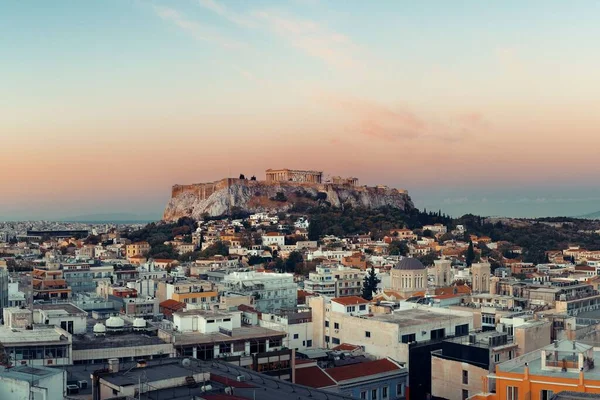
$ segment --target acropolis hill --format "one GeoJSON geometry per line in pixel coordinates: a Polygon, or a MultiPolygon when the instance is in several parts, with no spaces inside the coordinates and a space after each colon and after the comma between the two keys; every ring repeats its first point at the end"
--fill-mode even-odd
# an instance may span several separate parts
{"type": "Polygon", "coordinates": [[[174,221],[184,216],[200,219],[206,214],[213,216],[226,215],[232,208],[249,212],[287,211],[296,206],[312,206],[325,201],[335,207],[346,205],[373,209],[388,206],[404,209],[415,208],[406,190],[390,188],[386,186],[358,186],[358,178],[348,178],[334,177],[324,182],[322,172],[284,169],[278,170],[268,169],[266,173],[266,180],[261,180],[234,178],[226,178],[213,182],[173,186],[171,198],[165,210],[163,218],[166,221],[174,221]]]}

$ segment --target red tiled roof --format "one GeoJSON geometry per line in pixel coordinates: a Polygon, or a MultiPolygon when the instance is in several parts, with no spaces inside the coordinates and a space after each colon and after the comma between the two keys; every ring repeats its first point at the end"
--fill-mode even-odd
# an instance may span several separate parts
{"type": "Polygon", "coordinates": [[[347,343],[343,343],[333,348],[332,349],[332,350],[337,351],[352,351],[361,348],[360,346],[354,345],[347,343]]]}
{"type": "Polygon", "coordinates": [[[181,310],[179,309],[185,308],[186,304],[172,299],[169,299],[164,301],[159,304],[160,307],[165,308],[172,310],[181,310]]]}
{"type": "Polygon", "coordinates": [[[323,388],[337,385],[336,383],[327,373],[317,366],[312,367],[308,367],[296,369],[295,374],[296,383],[302,385],[315,388],[323,388]]]}
{"type": "Polygon", "coordinates": [[[339,382],[366,376],[374,375],[382,373],[389,372],[402,369],[399,366],[387,359],[382,359],[374,361],[366,362],[345,366],[326,369],[325,372],[339,383],[339,382]]]}
{"type": "Polygon", "coordinates": [[[369,301],[357,296],[348,296],[346,297],[340,297],[332,299],[332,301],[345,306],[351,305],[362,304],[367,304],[370,302],[369,301]]]}
{"type": "Polygon", "coordinates": [[[594,267],[590,266],[578,265],[580,266],[576,266],[575,269],[577,271],[594,271],[597,269],[594,267]]]}

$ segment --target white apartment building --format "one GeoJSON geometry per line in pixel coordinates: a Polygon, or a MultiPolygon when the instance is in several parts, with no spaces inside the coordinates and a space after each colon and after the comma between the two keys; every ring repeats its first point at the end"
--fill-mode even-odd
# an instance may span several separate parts
{"type": "Polygon", "coordinates": [[[309,273],[309,279],[304,282],[305,290],[310,293],[319,294],[330,297],[352,296],[361,294],[362,286],[362,282],[364,278],[364,274],[361,270],[338,265],[333,267],[325,266],[317,266],[315,272],[309,273]]]}
{"type": "Polygon", "coordinates": [[[283,233],[275,232],[270,232],[262,236],[262,245],[265,246],[277,245],[277,246],[281,247],[285,245],[285,236],[283,233]]]}
{"type": "Polygon", "coordinates": [[[314,346],[331,348],[343,343],[349,343],[354,345],[363,346],[365,352],[379,358],[390,357],[401,363],[408,363],[409,357],[409,343],[425,341],[444,338],[448,336],[464,335],[473,329],[473,314],[469,312],[422,306],[411,303],[402,303],[403,307],[388,313],[376,313],[372,316],[368,315],[368,305],[358,300],[349,302],[354,297],[346,297],[328,302],[323,296],[308,298],[308,304],[313,313],[313,332],[314,346]],[[366,313],[362,315],[354,315],[359,312],[366,313]],[[361,305],[365,305],[365,310],[361,310],[361,305]]]}
{"type": "Polygon", "coordinates": [[[283,338],[283,346],[290,349],[294,349],[297,351],[301,351],[314,348],[313,343],[313,331],[312,314],[310,310],[294,310],[278,313],[262,313],[258,322],[259,326],[281,332],[285,332],[287,336],[283,338]]]}
{"type": "Polygon", "coordinates": [[[288,309],[295,308],[297,304],[297,287],[292,273],[273,273],[248,271],[246,272],[233,272],[225,277],[221,283],[227,291],[244,295],[251,295],[254,299],[254,307],[259,311],[264,312],[268,312],[279,309],[288,309]]]}

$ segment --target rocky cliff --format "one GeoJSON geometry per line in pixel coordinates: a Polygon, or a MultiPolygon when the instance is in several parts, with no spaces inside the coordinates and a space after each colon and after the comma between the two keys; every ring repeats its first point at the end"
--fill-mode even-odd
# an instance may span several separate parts
{"type": "Polygon", "coordinates": [[[408,208],[414,208],[412,201],[405,190],[395,189],[380,186],[376,187],[355,187],[347,185],[303,183],[297,182],[277,182],[255,181],[229,178],[214,182],[188,185],[175,185],[172,189],[172,195],[162,218],[166,221],[174,221],[185,215],[199,220],[205,214],[215,216],[227,214],[230,208],[250,212],[288,211],[293,207],[309,207],[325,201],[335,207],[349,205],[374,209],[385,206],[390,206],[403,209],[408,208]]]}

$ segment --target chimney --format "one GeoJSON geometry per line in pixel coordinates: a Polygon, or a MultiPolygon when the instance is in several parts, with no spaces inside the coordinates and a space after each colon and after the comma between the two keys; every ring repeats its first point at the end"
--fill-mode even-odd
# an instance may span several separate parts
{"type": "Polygon", "coordinates": [[[117,358],[111,358],[109,359],[108,360],[108,368],[109,372],[114,373],[120,372],[119,371],[119,359],[117,358]]]}

